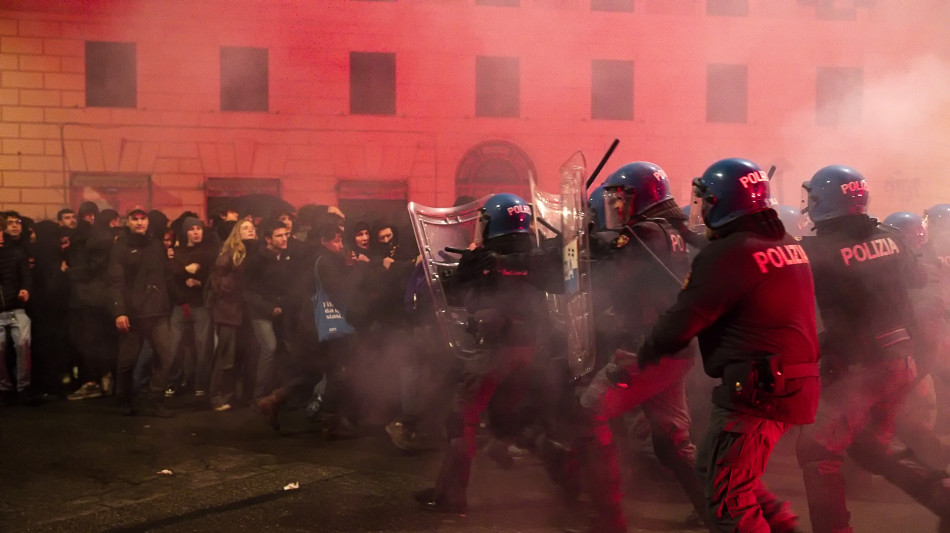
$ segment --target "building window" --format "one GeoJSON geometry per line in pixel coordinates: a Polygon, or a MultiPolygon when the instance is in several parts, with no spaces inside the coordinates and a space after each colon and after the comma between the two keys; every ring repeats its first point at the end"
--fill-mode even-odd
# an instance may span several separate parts
{"type": "Polygon", "coordinates": [[[519,97],[520,91],[519,59],[508,57],[496,57],[478,56],[476,60],[476,116],[483,117],[518,117],[520,105],[519,97]]]}
{"type": "Polygon", "coordinates": [[[520,0],[476,0],[476,5],[493,6],[516,7],[520,7],[520,0]]]}
{"type": "Polygon", "coordinates": [[[268,50],[264,48],[240,47],[222,47],[220,60],[221,102],[221,110],[226,111],[267,111],[269,98],[268,79],[268,50]]]}
{"type": "Polygon", "coordinates": [[[747,100],[748,70],[747,65],[715,64],[707,66],[707,100],[706,117],[708,122],[743,123],[747,122],[747,100]]]}
{"type": "Polygon", "coordinates": [[[396,58],[394,53],[350,52],[350,114],[385,115],[394,115],[396,111],[396,58]]]}
{"type": "Polygon", "coordinates": [[[633,61],[601,60],[594,60],[592,64],[591,85],[591,119],[631,120],[634,118],[633,103],[633,66],[633,61]]]}
{"type": "Polygon", "coordinates": [[[707,15],[712,16],[748,16],[749,10],[748,0],[707,0],[707,15]]]}
{"type": "Polygon", "coordinates": [[[860,124],[862,117],[863,71],[859,68],[819,67],[816,74],[816,124],[823,126],[852,125],[860,124]]]}
{"type": "Polygon", "coordinates": [[[86,107],[106,107],[135,108],[137,104],[137,90],[136,43],[127,43],[86,41],[85,46],[86,94],[86,107]]]}
{"type": "Polygon", "coordinates": [[[634,12],[634,0],[591,0],[590,5],[591,11],[601,11],[624,12],[634,12]]]}

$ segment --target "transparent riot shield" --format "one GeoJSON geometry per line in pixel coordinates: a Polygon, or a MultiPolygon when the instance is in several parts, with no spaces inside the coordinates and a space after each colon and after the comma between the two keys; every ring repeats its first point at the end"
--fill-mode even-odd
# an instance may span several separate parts
{"type": "Polygon", "coordinates": [[[446,342],[457,357],[465,359],[477,358],[483,353],[476,344],[474,336],[467,332],[468,314],[463,304],[445,290],[445,283],[454,273],[461,257],[460,251],[468,249],[474,242],[481,208],[491,195],[487,195],[473,202],[462,206],[444,208],[428,207],[410,201],[408,208],[412,221],[414,233],[422,256],[423,264],[440,327],[446,342]]]}
{"type": "Polygon", "coordinates": [[[532,201],[535,207],[537,230],[540,239],[554,238],[559,234],[562,241],[562,252],[564,283],[564,294],[548,294],[547,301],[551,317],[557,329],[566,335],[566,352],[569,368],[573,377],[578,378],[588,373],[593,369],[595,357],[588,226],[587,221],[589,210],[586,192],[586,163],[582,152],[577,152],[560,167],[560,194],[543,193],[531,180],[532,201]]]}

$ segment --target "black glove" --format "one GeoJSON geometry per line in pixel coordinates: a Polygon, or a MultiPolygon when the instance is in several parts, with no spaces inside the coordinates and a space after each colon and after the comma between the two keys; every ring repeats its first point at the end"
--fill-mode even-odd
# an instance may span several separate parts
{"type": "Polygon", "coordinates": [[[490,272],[496,268],[499,258],[499,254],[481,247],[478,247],[473,250],[466,251],[462,254],[456,274],[458,281],[466,281],[481,278],[487,276],[490,272]]]}
{"type": "Polygon", "coordinates": [[[644,369],[649,366],[658,364],[663,355],[657,353],[650,339],[646,338],[641,340],[637,354],[637,362],[640,369],[644,369]]]}

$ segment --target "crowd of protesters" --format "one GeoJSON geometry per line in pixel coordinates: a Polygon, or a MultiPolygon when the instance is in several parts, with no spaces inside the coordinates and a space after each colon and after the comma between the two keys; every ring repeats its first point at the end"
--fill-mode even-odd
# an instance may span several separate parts
{"type": "Polygon", "coordinates": [[[32,221],[13,211],[2,212],[2,243],[0,247],[0,321],[3,327],[0,399],[3,405],[32,405],[56,399],[83,400],[114,396],[121,413],[169,416],[181,405],[222,412],[245,406],[255,407],[276,430],[280,411],[285,404],[308,405],[307,413],[322,423],[326,437],[351,437],[361,418],[370,415],[394,420],[387,429],[405,440],[413,435],[418,413],[425,409],[418,377],[426,372],[420,354],[432,354],[439,335],[420,333],[417,328],[431,327],[431,308],[420,309],[427,290],[418,265],[418,251],[413,238],[400,239],[399,226],[389,221],[349,221],[337,207],[312,205],[243,213],[225,206],[206,224],[197,213],[186,212],[172,221],[160,211],[134,206],[122,214],[86,201],[76,212],[64,207],[54,220],[32,221]],[[317,280],[353,328],[353,333],[321,342],[314,322],[314,298],[317,280]]]}

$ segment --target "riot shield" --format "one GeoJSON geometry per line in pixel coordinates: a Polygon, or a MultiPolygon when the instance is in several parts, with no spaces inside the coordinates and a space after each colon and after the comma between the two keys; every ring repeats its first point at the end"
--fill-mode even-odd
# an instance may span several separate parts
{"type": "Polygon", "coordinates": [[[411,201],[408,205],[414,232],[422,257],[423,265],[441,330],[445,340],[456,356],[463,359],[478,358],[483,351],[476,343],[474,336],[466,331],[468,324],[468,314],[461,302],[455,300],[445,289],[445,282],[453,275],[461,257],[460,251],[468,249],[475,241],[476,229],[481,208],[491,195],[487,195],[473,202],[462,206],[443,208],[427,207],[411,201]]]}
{"type": "Polygon", "coordinates": [[[542,192],[531,179],[532,200],[535,209],[539,239],[551,239],[559,234],[562,241],[562,252],[564,283],[564,294],[548,294],[547,301],[551,318],[558,330],[566,333],[566,352],[569,368],[573,377],[578,378],[593,370],[595,357],[588,226],[587,221],[589,209],[585,187],[586,181],[586,163],[582,152],[577,152],[560,167],[560,195],[542,192]]]}

